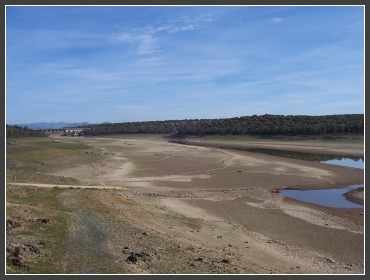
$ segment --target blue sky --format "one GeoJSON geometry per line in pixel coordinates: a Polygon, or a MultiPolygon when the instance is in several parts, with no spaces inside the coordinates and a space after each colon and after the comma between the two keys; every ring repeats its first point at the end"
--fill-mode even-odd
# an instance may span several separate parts
{"type": "Polygon", "coordinates": [[[90,123],[193,119],[214,119],[267,114],[288,115],[364,114],[364,6],[14,6],[6,6],[6,124],[18,124],[40,122],[86,122],[90,123]]]}

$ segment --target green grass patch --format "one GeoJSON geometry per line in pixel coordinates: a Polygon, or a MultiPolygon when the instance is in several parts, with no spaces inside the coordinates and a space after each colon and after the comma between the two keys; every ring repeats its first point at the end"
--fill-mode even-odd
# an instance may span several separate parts
{"type": "Polygon", "coordinates": [[[53,143],[50,138],[43,139],[25,138],[14,141],[8,141],[6,148],[6,179],[8,183],[14,182],[13,178],[16,176],[16,182],[21,183],[38,183],[61,184],[79,184],[78,180],[71,178],[51,175],[51,173],[64,169],[72,168],[83,165],[91,165],[100,160],[105,159],[103,155],[88,152],[90,146],[79,141],[53,143]]]}
{"type": "Polygon", "coordinates": [[[31,138],[24,138],[18,139],[15,141],[9,141],[11,142],[15,142],[15,146],[17,144],[24,144],[33,145],[42,148],[49,148],[61,150],[68,150],[73,151],[82,150],[90,148],[88,145],[84,144],[79,141],[73,141],[61,139],[56,139],[61,141],[59,142],[53,142],[54,139],[48,137],[44,138],[33,138],[29,137],[31,138]]]}
{"type": "Polygon", "coordinates": [[[20,243],[24,243],[25,237],[29,236],[29,242],[35,244],[41,250],[41,255],[27,259],[28,270],[11,265],[7,270],[7,273],[14,274],[55,274],[61,272],[59,265],[62,260],[68,236],[68,222],[69,214],[59,202],[58,197],[64,190],[55,188],[39,191],[35,187],[21,194],[7,196],[7,200],[15,202],[26,206],[28,205],[37,204],[37,209],[32,207],[32,217],[39,219],[51,219],[46,223],[36,220],[32,222],[25,223],[22,230],[17,230],[16,234],[12,233],[7,233],[13,237],[7,237],[11,242],[20,243]]]}
{"type": "Polygon", "coordinates": [[[32,203],[40,203],[44,206],[52,208],[58,206],[59,204],[57,198],[57,194],[58,196],[64,190],[60,188],[42,189],[44,191],[37,191],[41,189],[35,187],[31,187],[28,191],[25,186],[24,188],[25,188],[24,194],[20,195],[13,195],[9,197],[18,201],[17,202],[29,204],[32,203]]]}
{"type": "Polygon", "coordinates": [[[197,219],[184,216],[180,215],[174,215],[170,217],[180,223],[185,225],[192,229],[198,230],[201,229],[201,221],[197,219]]]}

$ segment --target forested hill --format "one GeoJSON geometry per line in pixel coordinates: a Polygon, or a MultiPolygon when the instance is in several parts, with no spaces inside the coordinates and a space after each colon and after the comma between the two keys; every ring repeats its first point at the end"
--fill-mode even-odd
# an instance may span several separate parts
{"type": "Polygon", "coordinates": [[[254,135],[259,134],[271,135],[280,134],[290,134],[294,135],[303,134],[308,134],[312,135],[321,134],[331,134],[364,133],[364,114],[351,114],[329,115],[317,116],[295,115],[274,115],[267,114],[259,116],[257,115],[231,118],[215,119],[194,119],[176,120],[154,121],[113,123],[97,124],[85,126],[85,135],[92,135],[124,134],[141,133],[166,134],[170,133],[203,135],[216,134],[222,135],[229,134],[239,135],[246,134],[254,135]]]}

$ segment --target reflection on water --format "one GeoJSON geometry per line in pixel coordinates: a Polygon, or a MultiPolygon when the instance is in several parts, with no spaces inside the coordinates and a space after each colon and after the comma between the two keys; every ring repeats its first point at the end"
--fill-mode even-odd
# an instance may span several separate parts
{"type": "Polygon", "coordinates": [[[345,198],[344,194],[353,189],[356,189],[360,187],[364,187],[364,185],[354,185],[346,188],[336,189],[312,190],[284,190],[280,192],[281,195],[298,200],[323,206],[333,207],[340,208],[364,208],[364,206],[359,204],[354,203],[349,201],[345,198]]]}

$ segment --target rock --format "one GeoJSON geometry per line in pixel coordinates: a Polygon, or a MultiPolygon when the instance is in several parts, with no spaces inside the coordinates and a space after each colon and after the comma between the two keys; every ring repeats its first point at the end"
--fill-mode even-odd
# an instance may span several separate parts
{"type": "Polygon", "coordinates": [[[10,264],[16,266],[20,267],[26,270],[29,270],[29,268],[26,264],[23,259],[19,258],[14,258],[10,260],[10,264]]]}
{"type": "Polygon", "coordinates": [[[126,247],[121,251],[125,254],[132,254],[132,252],[129,247],[126,247]]]}
{"type": "Polygon", "coordinates": [[[8,219],[6,221],[6,231],[11,230],[18,227],[20,227],[23,225],[20,222],[8,219]]]}
{"type": "Polygon", "coordinates": [[[26,263],[28,259],[38,255],[39,257],[41,254],[41,252],[38,247],[35,246],[30,244],[23,244],[7,243],[6,245],[7,259],[6,263],[9,265],[12,265],[20,267],[26,270],[30,269],[26,263]]]}
{"type": "Polygon", "coordinates": [[[128,262],[133,263],[137,263],[138,260],[136,256],[132,255],[130,255],[127,259],[128,262]]]}
{"type": "Polygon", "coordinates": [[[27,246],[29,251],[36,254],[40,255],[41,253],[41,252],[39,248],[33,245],[29,244],[25,245],[27,246]]]}
{"type": "Polygon", "coordinates": [[[46,223],[48,223],[52,220],[49,218],[40,218],[36,220],[39,222],[46,223]]]}

